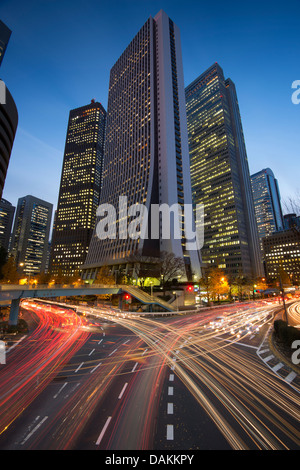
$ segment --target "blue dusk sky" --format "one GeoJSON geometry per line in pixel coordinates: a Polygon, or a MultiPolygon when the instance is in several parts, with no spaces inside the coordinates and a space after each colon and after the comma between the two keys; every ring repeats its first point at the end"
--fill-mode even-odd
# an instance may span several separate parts
{"type": "Polygon", "coordinates": [[[19,197],[30,194],[52,203],[56,209],[69,111],[74,108],[88,104],[94,98],[107,109],[108,90],[110,69],[148,18],[163,9],[180,28],[185,82],[186,87],[216,61],[221,66],[226,78],[232,78],[237,90],[251,175],[267,166],[272,169],[279,183],[282,200],[295,196],[300,187],[299,172],[300,141],[299,136],[300,106],[292,103],[292,83],[300,78],[299,54],[300,0],[279,2],[268,1],[168,0],[1,0],[0,18],[13,32],[0,70],[2,78],[13,95],[19,114],[19,123],[7,175],[3,196],[15,206],[19,197]]]}

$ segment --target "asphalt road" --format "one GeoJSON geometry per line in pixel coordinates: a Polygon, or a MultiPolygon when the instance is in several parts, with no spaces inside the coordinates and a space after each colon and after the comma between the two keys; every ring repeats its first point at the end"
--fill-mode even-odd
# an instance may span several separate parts
{"type": "Polygon", "coordinates": [[[114,312],[99,312],[99,317],[87,318],[54,307],[50,309],[30,308],[25,315],[31,318],[32,331],[7,354],[7,363],[0,366],[0,449],[69,450],[172,450],[275,449],[299,449],[299,390],[296,373],[292,380],[285,380],[289,373],[263,354],[264,342],[275,306],[250,304],[193,315],[151,319],[116,316],[114,312]]]}

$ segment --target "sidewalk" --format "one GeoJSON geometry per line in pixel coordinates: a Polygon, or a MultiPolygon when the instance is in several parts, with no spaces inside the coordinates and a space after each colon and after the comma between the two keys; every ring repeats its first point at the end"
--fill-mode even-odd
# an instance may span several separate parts
{"type": "MultiPolygon", "coordinates": [[[[278,376],[300,393],[300,364],[293,364],[292,359],[292,351],[290,351],[285,347],[276,341],[273,334],[274,329],[272,323],[263,341],[257,350],[257,354],[264,363],[278,376]]],[[[282,309],[273,319],[283,319],[283,310],[282,309]]]]}

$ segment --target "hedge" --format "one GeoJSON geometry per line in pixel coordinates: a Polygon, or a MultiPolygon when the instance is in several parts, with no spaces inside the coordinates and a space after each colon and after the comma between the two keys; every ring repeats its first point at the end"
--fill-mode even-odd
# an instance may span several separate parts
{"type": "Polygon", "coordinates": [[[296,340],[300,340],[300,330],[294,327],[288,325],[286,321],[280,320],[275,320],[274,323],[274,329],[275,335],[278,339],[280,341],[286,345],[286,346],[291,347],[292,343],[296,340]]]}

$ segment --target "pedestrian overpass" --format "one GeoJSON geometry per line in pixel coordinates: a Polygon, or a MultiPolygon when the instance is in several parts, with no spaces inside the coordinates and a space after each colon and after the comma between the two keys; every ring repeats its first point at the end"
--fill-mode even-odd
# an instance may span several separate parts
{"type": "Polygon", "coordinates": [[[9,325],[16,325],[18,321],[20,302],[22,299],[33,298],[47,299],[61,297],[68,297],[94,295],[108,295],[113,294],[119,296],[119,307],[122,311],[127,296],[131,299],[132,297],[142,304],[146,305],[150,311],[155,310],[174,312],[174,308],[166,302],[154,296],[151,296],[135,286],[119,285],[112,286],[91,284],[87,284],[80,286],[67,285],[61,286],[57,285],[53,286],[42,285],[33,287],[29,286],[2,284],[0,287],[0,302],[10,302],[10,306],[9,325]]]}

